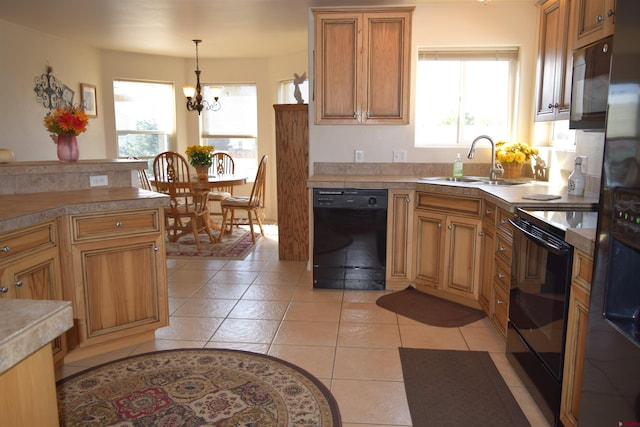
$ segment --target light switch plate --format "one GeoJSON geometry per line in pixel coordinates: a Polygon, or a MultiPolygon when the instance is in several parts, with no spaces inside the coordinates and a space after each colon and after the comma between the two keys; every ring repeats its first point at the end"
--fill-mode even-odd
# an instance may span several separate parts
{"type": "Polygon", "coordinates": [[[393,150],[393,161],[394,163],[401,162],[406,162],[407,160],[407,154],[406,150],[393,150]]]}
{"type": "Polygon", "coordinates": [[[355,150],[354,154],[355,162],[359,163],[364,162],[364,152],[361,150],[355,150]]]}

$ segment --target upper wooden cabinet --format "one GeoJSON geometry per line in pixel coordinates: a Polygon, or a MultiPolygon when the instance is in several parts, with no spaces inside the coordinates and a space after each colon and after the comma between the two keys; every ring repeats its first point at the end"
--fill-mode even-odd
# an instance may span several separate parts
{"type": "Polygon", "coordinates": [[[575,27],[573,43],[574,49],[585,46],[613,34],[615,25],[615,0],[573,0],[575,27]]]}
{"type": "Polygon", "coordinates": [[[363,9],[314,9],[315,44],[314,48],[315,124],[407,124],[409,120],[411,29],[411,18],[414,7],[382,7],[363,9]]]}
{"type": "Polygon", "coordinates": [[[572,40],[570,36],[572,29],[570,15],[571,0],[549,0],[544,3],[541,8],[539,45],[537,67],[536,102],[535,121],[565,120],[569,118],[571,93],[572,59],[572,40]]]}

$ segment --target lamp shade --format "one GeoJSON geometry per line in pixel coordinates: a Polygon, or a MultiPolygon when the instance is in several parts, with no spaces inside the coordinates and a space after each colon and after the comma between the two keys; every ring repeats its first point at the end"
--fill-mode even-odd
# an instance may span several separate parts
{"type": "Polygon", "coordinates": [[[195,87],[191,86],[187,86],[183,87],[183,93],[185,97],[189,98],[193,98],[195,94],[196,90],[195,87]]]}

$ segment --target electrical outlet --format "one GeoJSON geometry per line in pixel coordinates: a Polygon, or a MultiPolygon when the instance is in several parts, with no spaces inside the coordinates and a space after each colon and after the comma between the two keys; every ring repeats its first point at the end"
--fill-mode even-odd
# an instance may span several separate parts
{"type": "Polygon", "coordinates": [[[90,187],[104,186],[108,186],[108,176],[106,175],[99,175],[97,176],[90,176],[90,187]]]}
{"type": "Polygon", "coordinates": [[[359,163],[364,162],[364,152],[361,150],[355,150],[354,154],[355,160],[355,162],[359,163]]]}
{"type": "Polygon", "coordinates": [[[407,160],[407,154],[406,150],[393,150],[393,161],[394,163],[401,162],[406,162],[407,160]]]}

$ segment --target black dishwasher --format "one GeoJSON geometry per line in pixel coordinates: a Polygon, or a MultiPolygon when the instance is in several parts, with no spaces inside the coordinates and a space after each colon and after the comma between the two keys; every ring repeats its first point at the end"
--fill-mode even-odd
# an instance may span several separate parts
{"type": "Polygon", "coordinates": [[[313,288],[338,289],[377,290],[385,290],[386,239],[388,190],[374,189],[346,189],[314,189],[313,200],[313,288]]]}

